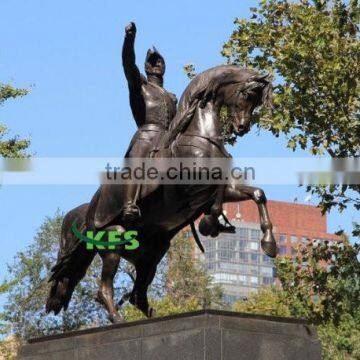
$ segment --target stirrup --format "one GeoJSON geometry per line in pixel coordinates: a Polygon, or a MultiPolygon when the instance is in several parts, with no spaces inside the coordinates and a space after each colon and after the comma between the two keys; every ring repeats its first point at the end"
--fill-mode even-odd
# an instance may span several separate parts
{"type": "Polygon", "coordinates": [[[141,217],[141,213],[140,209],[136,204],[132,202],[128,202],[125,206],[123,212],[123,216],[122,218],[125,224],[130,224],[136,221],[141,217]]]}

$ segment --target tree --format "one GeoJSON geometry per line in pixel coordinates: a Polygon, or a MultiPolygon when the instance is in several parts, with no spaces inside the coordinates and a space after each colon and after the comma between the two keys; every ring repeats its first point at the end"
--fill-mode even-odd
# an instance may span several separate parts
{"type": "MultiPolygon", "coordinates": [[[[186,232],[182,232],[173,239],[168,253],[166,257],[165,276],[162,281],[163,292],[161,297],[150,298],[150,305],[155,308],[157,316],[163,316],[197,310],[210,307],[223,307],[222,296],[222,289],[218,286],[211,285],[211,278],[207,273],[200,261],[194,258],[194,241],[188,236],[186,232]]],[[[123,308],[123,315],[126,320],[137,320],[143,318],[142,314],[132,306],[128,305],[123,308]]]]}
{"type": "MultiPolygon", "coordinates": [[[[29,146],[31,142],[27,139],[21,139],[17,136],[9,139],[7,137],[9,131],[7,127],[3,125],[0,125],[0,156],[5,157],[23,157],[27,155],[25,151],[29,146]]],[[[14,98],[25,96],[29,91],[25,89],[18,89],[13,87],[9,85],[0,83],[0,107],[7,100],[11,98],[16,99],[14,98]]]]}
{"type": "Polygon", "coordinates": [[[194,299],[204,308],[212,306],[222,306],[222,291],[220,287],[211,285],[211,277],[204,268],[204,265],[199,260],[194,258],[194,240],[189,236],[187,232],[182,232],[172,240],[172,244],[168,254],[168,263],[166,293],[175,303],[180,305],[194,299]]]}
{"type": "Polygon", "coordinates": [[[275,262],[278,277],[281,282],[281,289],[274,287],[264,288],[256,294],[252,294],[247,301],[234,303],[234,310],[238,311],[281,316],[288,316],[306,319],[317,327],[319,336],[322,342],[324,359],[360,359],[360,345],[358,341],[360,334],[360,264],[358,258],[360,250],[360,245],[352,245],[345,241],[341,243],[311,243],[299,246],[298,253],[294,258],[288,257],[278,257],[275,262]]]}
{"type": "Polygon", "coordinates": [[[11,286],[6,287],[7,301],[4,307],[3,317],[8,326],[7,334],[13,334],[19,338],[24,339],[98,325],[106,324],[105,314],[95,302],[94,297],[97,287],[97,280],[100,268],[99,259],[96,259],[86,276],[76,289],[68,310],[56,316],[45,314],[45,307],[46,299],[49,290],[48,277],[51,267],[55,265],[63,215],[58,211],[54,217],[48,217],[41,226],[31,245],[24,251],[18,252],[13,263],[8,268],[11,286]]]}
{"type": "Polygon", "coordinates": [[[326,241],[323,243],[311,243],[299,247],[298,255],[292,259],[283,257],[276,260],[277,270],[277,275],[282,285],[283,290],[287,293],[290,298],[297,299],[301,304],[302,310],[296,314],[293,310],[293,315],[304,317],[308,319],[313,323],[318,324],[329,322],[338,325],[344,314],[360,319],[360,263],[358,259],[360,252],[360,246],[356,244],[352,246],[347,241],[330,243],[326,241]]]}
{"type": "MultiPolygon", "coordinates": [[[[342,1],[338,0],[261,0],[259,6],[250,9],[252,14],[250,20],[242,19],[235,19],[236,29],[223,47],[222,53],[231,63],[267,71],[274,76],[277,85],[274,90],[274,108],[270,110],[262,108],[257,119],[258,126],[271,131],[276,136],[283,134],[288,138],[288,147],[294,151],[297,147],[307,149],[313,154],[327,153],[332,157],[360,157],[360,114],[359,107],[360,81],[360,65],[359,20],[360,10],[357,0],[342,1]]],[[[351,204],[360,210],[360,185],[348,185],[340,186],[332,185],[310,187],[306,189],[320,196],[320,205],[324,212],[338,206],[340,211],[351,204]]],[[[354,235],[358,234],[355,227],[354,235]]]]}

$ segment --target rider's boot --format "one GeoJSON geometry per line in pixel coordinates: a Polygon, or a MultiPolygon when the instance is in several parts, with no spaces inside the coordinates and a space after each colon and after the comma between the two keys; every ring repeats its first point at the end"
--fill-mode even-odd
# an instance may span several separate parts
{"type": "Polygon", "coordinates": [[[136,205],[140,193],[141,185],[137,184],[129,184],[126,188],[125,197],[124,195],[125,203],[123,210],[122,220],[125,227],[132,226],[141,216],[140,208],[136,205]]]}
{"type": "Polygon", "coordinates": [[[141,212],[139,207],[133,201],[129,201],[124,207],[123,211],[123,215],[122,219],[125,225],[128,224],[132,224],[138,220],[141,216],[141,212]]]}

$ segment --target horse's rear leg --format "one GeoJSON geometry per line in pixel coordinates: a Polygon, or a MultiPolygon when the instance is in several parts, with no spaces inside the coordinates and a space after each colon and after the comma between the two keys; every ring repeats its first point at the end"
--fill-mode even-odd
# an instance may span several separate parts
{"type": "Polygon", "coordinates": [[[276,243],[272,230],[273,226],[272,225],[266,205],[267,200],[264,192],[262,189],[254,187],[238,184],[234,184],[226,187],[224,197],[224,202],[235,202],[249,200],[253,200],[257,204],[259,212],[260,219],[261,229],[264,235],[261,241],[261,245],[263,250],[268,256],[272,257],[276,257],[277,250],[276,243]]]}
{"type": "Polygon", "coordinates": [[[119,314],[113,298],[114,294],[113,283],[120,261],[120,255],[114,251],[115,252],[106,251],[102,251],[98,253],[102,259],[103,265],[102,269],[100,287],[97,296],[97,301],[104,305],[108,313],[108,317],[111,322],[114,323],[123,321],[122,317],[119,314]]]}
{"type": "Polygon", "coordinates": [[[141,311],[143,312],[145,316],[150,318],[155,316],[155,310],[149,306],[147,295],[147,291],[155,276],[156,272],[157,266],[169,248],[170,244],[170,239],[174,236],[167,233],[167,236],[160,236],[157,243],[153,243],[153,247],[149,251],[143,258],[139,258],[135,264],[136,272],[136,277],[133,289],[130,296],[130,303],[137,307],[141,311]]]}
{"type": "Polygon", "coordinates": [[[133,290],[130,296],[130,303],[140,310],[145,316],[149,318],[154,317],[155,314],[155,310],[149,306],[147,294],[148,287],[154,279],[156,273],[157,263],[154,259],[153,262],[149,262],[142,264],[136,265],[136,278],[133,290]]]}

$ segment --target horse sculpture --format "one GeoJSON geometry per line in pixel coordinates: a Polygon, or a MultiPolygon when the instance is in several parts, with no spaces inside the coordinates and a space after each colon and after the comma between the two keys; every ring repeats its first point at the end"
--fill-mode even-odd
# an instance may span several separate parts
{"type": "MultiPolygon", "coordinates": [[[[137,229],[140,246],[135,250],[126,250],[123,245],[116,246],[116,250],[87,250],[84,243],[79,240],[71,230],[72,224],[76,223],[80,231],[84,232],[89,229],[106,230],[122,227],[121,207],[122,185],[101,185],[89,204],[84,204],[70,211],[64,218],[57,264],[52,270],[50,292],[46,306],[48,312],[53,311],[56,315],[62,309],[66,310],[75,287],[84,276],[95,255],[99,253],[103,263],[100,287],[96,298],[105,306],[110,322],[122,321],[113,298],[113,282],[121,257],[132,263],[137,271],[133,288],[128,300],[148,317],[154,316],[154,310],[148,305],[147,290],[155,275],[157,266],[169,248],[171,239],[182,229],[190,224],[203,214],[208,214],[204,217],[215,219],[221,212],[222,203],[253,200],[258,206],[263,237],[261,243],[263,251],[269,256],[276,257],[276,244],[272,231],[272,226],[266,206],[266,197],[261,189],[244,185],[232,180],[224,186],[203,184],[173,185],[160,185],[151,191],[146,192],[146,186],[139,192],[138,205],[141,211],[141,217],[132,228],[137,229]]],[[[250,130],[252,112],[257,106],[271,104],[271,84],[267,77],[249,69],[244,69],[231,65],[223,65],[209,69],[198,75],[189,83],[180,100],[177,114],[171,123],[169,131],[163,136],[163,140],[153,153],[153,157],[206,158],[220,158],[229,157],[221,137],[220,108],[225,105],[228,110],[228,119],[233,133],[241,136],[250,130]]]]}

